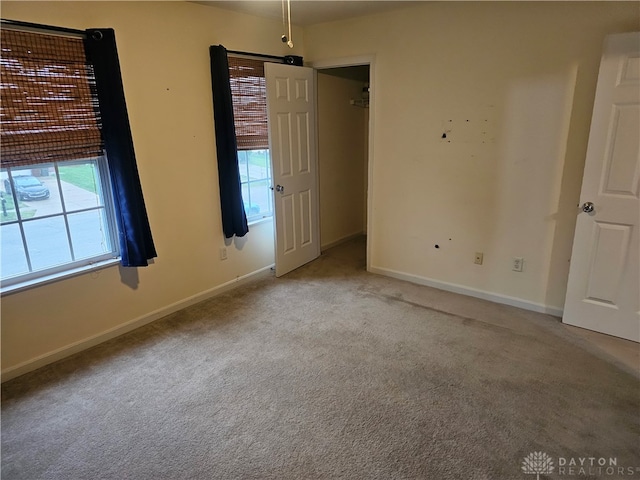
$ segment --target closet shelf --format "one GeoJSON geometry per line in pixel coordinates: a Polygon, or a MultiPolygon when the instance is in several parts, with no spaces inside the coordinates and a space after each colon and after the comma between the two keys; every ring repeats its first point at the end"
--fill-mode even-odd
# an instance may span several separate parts
{"type": "Polygon", "coordinates": [[[350,102],[351,105],[360,107],[365,108],[369,108],[369,101],[364,99],[351,99],[350,102]]]}

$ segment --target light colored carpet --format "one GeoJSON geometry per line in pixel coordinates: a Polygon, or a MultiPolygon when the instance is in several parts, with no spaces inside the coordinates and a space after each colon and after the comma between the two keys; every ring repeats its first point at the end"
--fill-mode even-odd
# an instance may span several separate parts
{"type": "MultiPolygon", "coordinates": [[[[640,466],[640,381],[621,366],[598,355],[560,326],[557,319],[365,273],[363,239],[329,250],[316,261],[281,279],[266,277],[227,294],[206,301],[85,352],[2,385],[2,479],[8,479],[362,479],[533,479],[521,469],[523,458],[535,450],[556,457],[615,457],[619,465],[640,466]]],[[[545,478],[565,478],[557,470],[545,478]]],[[[579,478],[616,478],[594,475],[579,478]]]]}

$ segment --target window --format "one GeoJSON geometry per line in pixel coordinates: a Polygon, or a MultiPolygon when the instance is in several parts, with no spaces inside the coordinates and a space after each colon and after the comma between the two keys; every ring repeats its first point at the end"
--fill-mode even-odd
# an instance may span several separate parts
{"type": "Polygon", "coordinates": [[[108,187],[104,181],[108,176],[104,156],[87,159],[31,165],[27,167],[2,168],[0,174],[2,181],[0,195],[2,203],[1,222],[1,266],[3,285],[23,281],[116,257],[117,247],[113,234],[116,229],[108,187]]]}
{"type": "Polygon", "coordinates": [[[252,58],[228,56],[229,75],[233,106],[239,167],[243,201],[246,215],[249,222],[272,216],[273,212],[271,185],[271,163],[269,155],[267,114],[266,103],[266,84],[264,74],[264,61],[252,58]]]}
{"type": "Polygon", "coordinates": [[[0,59],[0,103],[2,163],[0,170],[0,226],[1,284],[3,289],[19,284],[28,284],[119,257],[123,246],[128,250],[120,256],[123,266],[146,265],[146,260],[155,255],[143,201],[134,190],[139,186],[138,177],[130,173],[135,167],[132,145],[127,145],[128,122],[123,98],[117,97],[121,82],[113,32],[109,29],[93,30],[91,39],[84,39],[84,32],[71,32],[65,29],[47,30],[15,27],[16,22],[3,22],[0,32],[2,55],[0,59]],[[125,202],[134,203],[136,219],[147,235],[142,248],[137,247],[138,231],[121,219],[132,216],[125,202]],[[111,166],[106,155],[114,135],[123,147],[113,149],[117,161],[111,166]],[[119,199],[111,194],[125,176],[133,194],[123,188],[117,189],[119,199]],[[99,101],[100,94],[110,99],[101,116],[99,101]],[[109,71],[97,82],[98,68],[109,71]],[[100,60],[91,63],[86,59],[89,53],[100,60]],[[116,109],[125,110],[118,118],[116,109]],[[108,134],[102,134],[108,124],[108,134]]]}
{"type": "Polygon", "coordinates": [[[108,182],[108,169],[103,150],[92,69],[86,63],[82,39],[49,34],[3,29],[0,69],[2,136],[2,167],[0,171],[1,278],[3,287],[40,278],[90,264],[117,257],[118,249],[115,239],[114,212],[108,182]]]}
{"type": "Polygon", "coordinates": [[[271,164],[268,150],[238,150],[238,159],[241,183],[243,201],[246,215],[249,222],[274,215],[273,210],[271,188],[271,164]]]}

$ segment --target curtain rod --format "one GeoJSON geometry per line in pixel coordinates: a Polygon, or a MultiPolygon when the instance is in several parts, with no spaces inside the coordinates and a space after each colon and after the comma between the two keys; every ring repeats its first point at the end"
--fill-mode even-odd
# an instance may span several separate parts
{"type": "Polygon", "coordinates": [[[64,33],[72,35],[76,35],[84,37],[86,36],[86,32],[82,30],[79,30],[62,27],[52,26],[28,22],[11,20],[7,19],[0,19],[0,26],[10,26],[30,28],[47,31],[54,32],[64,33]]]}
{"type": "Polygon", "coordinates": [[[276,59],[284,62],[285,58],[282,56],[278,56],[263,54],[252,53],[250,52],[238,51],[228,50],[227,53],[231,54],[244,55],[257,57],[266,58],[276,59]]]}

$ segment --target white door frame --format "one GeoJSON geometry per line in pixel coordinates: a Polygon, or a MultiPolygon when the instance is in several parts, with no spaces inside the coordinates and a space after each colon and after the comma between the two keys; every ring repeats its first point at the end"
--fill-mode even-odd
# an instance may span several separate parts
{"type": "MultiPolygon", "coordinates": [[[[375,55],[363,55],[365,56],[346,57],[316,61],[311,62],[309,66],[313,67],[316,72],[324,69],[369,65],[369,84],[370,88],[369,99],[368,152],[367,161],[367,234],[366,257],[366,269],[370,272],[370,268],[372,245],[372,224],[373,182],[374,136],[375,114],[375,55]]],[[[319,138],[318,126],[319,122],[316,122],[316,130],[317,138],[319,138]]],[[[319,163],[320,157],[317,151],[316,156],[319,163]]],[[[316,148],[319,148],[319,142],[316,142],[316,148]]],[[[318,107],[315,114],[319,111],[318,107]]]]}

